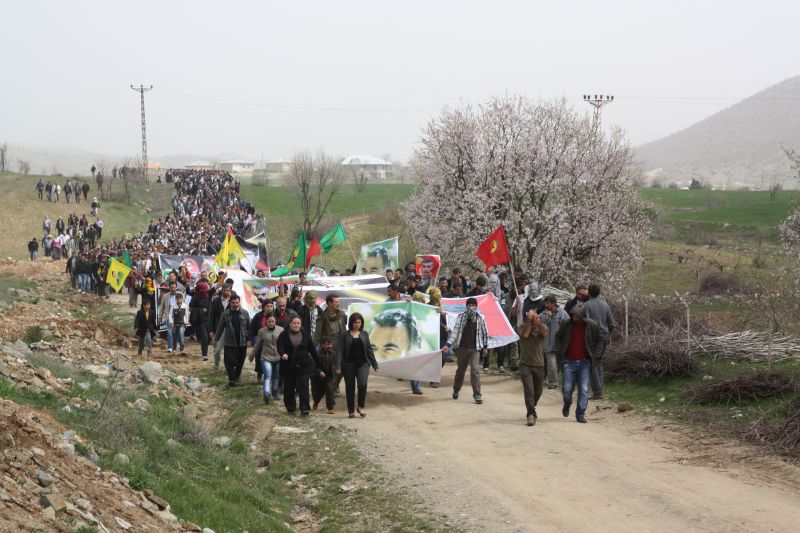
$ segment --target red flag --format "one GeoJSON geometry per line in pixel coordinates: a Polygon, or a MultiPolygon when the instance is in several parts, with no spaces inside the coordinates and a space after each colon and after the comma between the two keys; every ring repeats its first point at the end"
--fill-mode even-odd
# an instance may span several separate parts
{"type": "Polygon", "coordinates": [[[479,247],[475,254],[485,263],[487,271],[491,266],[503,264],[511,262],[504,228],[501,224],[479,247]]]}
{"type": "Polygon", "coordinates": [[[315,236],[312,241],[306,253],[306,263],[305,267],[308,269],[312,258],[321,254],[321,247],[319,242],[316,236],[315,236]]]}

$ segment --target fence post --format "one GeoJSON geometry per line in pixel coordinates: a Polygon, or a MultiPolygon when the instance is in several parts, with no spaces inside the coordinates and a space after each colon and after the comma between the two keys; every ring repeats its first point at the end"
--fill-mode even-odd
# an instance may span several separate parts
{"type": "Polygon", "coordinates": [[[691,325],[690,308],[688,303],[682,300],[681,302],[686,308],[687,332],[687,354],[691,354],[691,325]]]}
{"type": "Polygon", "coordinates": [[[622,296],[624,303],[624,314],[625,312],[624,321],[624,333],[625,331],[624,340],[624,345],[626,348],[628,344],[629,328],[629,304],[628,299],[624,294],[622,296]]]}

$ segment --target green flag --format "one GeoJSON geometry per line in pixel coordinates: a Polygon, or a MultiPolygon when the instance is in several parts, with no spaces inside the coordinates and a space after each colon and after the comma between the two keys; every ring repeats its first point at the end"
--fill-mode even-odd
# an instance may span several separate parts
{"type": "MultiPolygon", "coordinates": [[[[130,269],[134,266],[131,259],[130,254],[126,249],[120,256],[113,257],[113,259],[121,263],[130,269]]],[[[110,263],[112,258],[109,258],[109,265],[110,263]]]]}
{"type": "Polygon", "coordinates": [[[323,254],[327,254],[332,248],[335,245],[346,241],[346,235],[343,227],[341,223],[338,223],[337,225],[320,239],[319,238],[319,243],[322,248],[323,254]]]}
{"type": "Polygon", "coordinates": [[[294,268],[298,264],[304,267],[306,262],[306,247],[307,249],[305,231],[303,231],[300,236],[286,265],[286,268],[290,270],[294,268]]]}

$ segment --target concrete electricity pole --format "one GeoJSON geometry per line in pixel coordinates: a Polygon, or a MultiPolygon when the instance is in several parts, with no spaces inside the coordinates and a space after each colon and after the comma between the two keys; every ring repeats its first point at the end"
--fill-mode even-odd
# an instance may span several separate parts
{"type": "Polygon", "coordinates": [[[145,107],[144,98],[144,93],[153,89],[153,86],[145,87],[141,84],[138,88],[131,84],[131,89],[140,93],[141,101],[141,120],[142,142],[143,175],[146,182],[149,182],[147,174],[148,168],[147,142],[146,133],[145,107]]]}

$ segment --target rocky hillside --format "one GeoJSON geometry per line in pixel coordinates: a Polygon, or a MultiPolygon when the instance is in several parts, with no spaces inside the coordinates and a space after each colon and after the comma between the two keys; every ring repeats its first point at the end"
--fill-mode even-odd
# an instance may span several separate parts
{"type": "Polygon", "coordinates": [[[772,175],[788,177],[791,170],[780,144],[800,149],[800,76],[783,81],[766,89],[683,130],[664,138],[638,147],[636,153],[646,172],[666,178],[687,181],[692,178],[718,184],[747,184],[755,186],[765,185],[772,175]]]}

